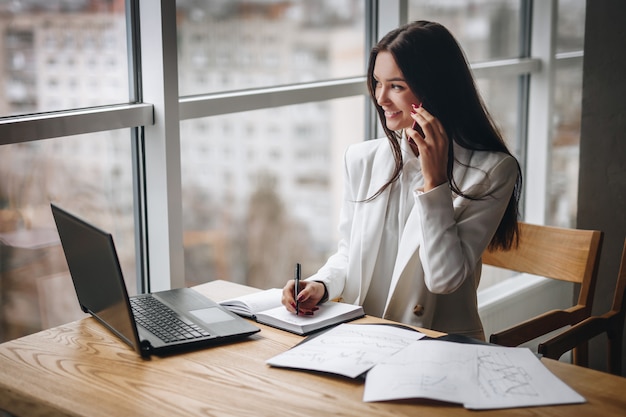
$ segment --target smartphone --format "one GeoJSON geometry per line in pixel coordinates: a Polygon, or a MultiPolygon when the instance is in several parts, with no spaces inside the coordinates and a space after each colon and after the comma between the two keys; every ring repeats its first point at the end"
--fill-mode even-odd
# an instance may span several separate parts
{"type": "Polygon", "coordinates": [[[424,133],[422,129],[416,121],[414,121],[412,127],[412,129],[416,130],[422,137],[423,138],[425,137],[424,133]]]}

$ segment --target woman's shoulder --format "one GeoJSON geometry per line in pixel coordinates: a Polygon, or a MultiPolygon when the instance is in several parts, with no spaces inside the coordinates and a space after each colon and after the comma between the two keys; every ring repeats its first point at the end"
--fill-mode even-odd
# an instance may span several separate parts
{"type": "Polygon", "coordinates": [[[346,151],[346,160],[370,159],[375,155],[382,153],[384,154],[388,153],[391,154],[391,149],[387,138],[379,138],[377,139],[367,140],[349,145],[346,151]]]}
{"type": "Polygon", "coordinates": [[[391,147],[387,138],[368,140],[350,145],[347,149],[345,155],[345,165],[351,176],[358,177],[369,176],[387,179],[392,173],[394,165],[394,159],[391,147]]]}
{"type": "Polygon", "coordinates": [[[457,145],[455,146],[455,158],[460,164],[465,166],[480,167],[488,169],[501,165],[513,167],[517,167],[518,163],[515,157],[505,152],[492,151],[470,150],[457,145]]]}
{"type": "Polygon", "coordinates": [[[370,151],[376,149],[382,145],[387,143],[388,139],[385,137],[381,138],[373,139],[354,143],[348,146],[348,150],[355,152],[365,152],[370,151]]]}
{"type": "Polygon", "coordinates": [[[455,158],[457,158],[457,162],[454,169],[454,176],[458,186],[462,189],[464,193],[477,196],[486,195],[495,189],[504,186],[512,188],[517,180],[519,173],[519,166],[516,158],[505,152],[489,151],[465,150],[457,153],[455,148],[455,158]]]}

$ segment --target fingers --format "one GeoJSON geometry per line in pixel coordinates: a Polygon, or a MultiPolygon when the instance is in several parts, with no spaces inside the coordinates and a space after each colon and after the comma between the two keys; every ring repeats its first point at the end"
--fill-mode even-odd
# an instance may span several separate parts
{"type": "Polygon", "coordinates": [[[412,104],[413,108],[411,115],[415,122],[412,128],[417,134],[421,133],[419,137],[412,135],[411,136],[414,140],[416,144],[420,145],[420,142],[443,146],[443,147],[447,148],[448,139],[445,130],[441,124],[441,122],[420,105],[419,108],[412,104]],[[422,139],[421,141],[414,139],[422,139]]]}
{"type": "Polygon", "coordinates": [[[288,311],[295,313],[295,300],[293,294],[294,294],[295,280],[289,280],[283,288],[282,293],[282,297],[281,301],[288,311]]]}
{"type": "Polygon", "coordinates": [[[313,281],[300,281],[301,289],[297,296],[298,300],[299,313],[307,315],[312,315],[315,311],[319,310],[318,303],[321,297],[317,296],[316,285],[321,285],[313,281]]]}
{"type": "Polygon", "coordinates": [[[412,139],[418,139],[415,143],[419,142],[419,139],[428,140],[429,138],[436,139],[443,131],[441,124],[437,118],[436,118],[420,105],[418,106],[412,105],[413,109],[411,113],[412,117],[415,122],[412,128],[414,130],[421,136],[417,137],[412,135],[412,139]]]}
{"type": "Polygon", "coordinates": [[[419,137],[418,139],[423,139],[424,137],[424,133],[421,127],[417,121],[414,121],[412,126],[411,129],[412,129],[418,133],[419,137]]]}
{"type": "MultiPolygon", "coordinates": [[[[315,288],[315,282],[309,281],[300,281],[300,291],[297,296],[298,300],[299,314],[311,315],[320,308],[316,305],[322,297],[317,297],[317,292],[315,288]]],[[[296,312],[296,303],[293,294],[294,294],[295,280],[289,280],[283,288],[282,293],[282,298],[281,302],[285,306],[287,310],[295,314],[296,312]]]]}
{"type": "Polygon", "coordinates": [[[449,140],[444,128],[439,120],[422,107],[413,106],[412,117],[422,128],[424,135],[420,136],[409,131],[408,133],[416,145],[421,159],[422,170],[424,177],[424,185],[423,190],[428,191],[446,182],[447,180],[447,168],[449,140]]]}

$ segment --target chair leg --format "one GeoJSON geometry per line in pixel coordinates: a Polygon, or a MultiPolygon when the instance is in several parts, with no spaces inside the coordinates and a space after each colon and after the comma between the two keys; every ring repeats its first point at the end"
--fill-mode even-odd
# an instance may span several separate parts
{"type": "Polygon", "coordinates": [[[621,335],[617,335],[620,337],[608,337],[608,366],[610,374],[618,375],[622,376],[622,344],[621,335]]]}
{"type": "Polygon", "coordinates": [[[588,367],[589,363],[588,357],[589,359],[588,348],[588,342],[586,341],[575,347],[572,351],[572,363],[579,366],[588,367]]]}

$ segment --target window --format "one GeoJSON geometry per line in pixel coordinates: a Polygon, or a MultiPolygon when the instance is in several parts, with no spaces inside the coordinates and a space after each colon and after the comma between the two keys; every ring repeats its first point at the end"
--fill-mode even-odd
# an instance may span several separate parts
{"type": "Polygon", "coordinates": [[[181,125],[181,152],[186,286],[218,279],[226,279],[262,288],[280,287],[291,274],[296,262],[302,262],[305,274],[314,272],[336,248],[340,192],[342,185],[342,151],[349,143],[362,140],[364,96],[317,102],[183,121],[181,125]],[[208,123],[222,125],[227,133],[204,134],[199,127],[208,123]],[[222,149],[222,154],[207,157],[197,152],[205,146],[209,149],[222,149]],[[346,131],[346,120],[350,120],[353,128],[346,131]]]}
{"type": "MultiPolygon", "coordinates": [[[[365,1],[309,1],[302,2],[267,3],[231,2],[228,7],[217,7],[214,2],[194,3],[178,2],[178,39],[192,39],[193,49],[187,48],[184,41],[179,49],[179,87],[181,96],[189,95],[188,105],[204,117],[182,115],[181,132],[181,152],[186,284],[199,283],[218,278],[228,279],[261,287],[280,286],[299,259],[313,272],[336,247],[337,196],[332,197],[339,188],[342,144],[365,139],[363,114],[365,85],[362,80],[365,66],[365,1]],[[199,101],[213,102],[210,93],[278,86],[278,90],[258,93],[268,100],[286,100],[283,106],[252,106],[244,113],[238,105],[226,115],[218,104],[197,111],[199,101]],[[322,101],[287,97],[288,91],[279,89],[284,85],[294,86],[294,91],[304,84],[341,79],[359,76],[357,98],[348,98],[356,92],[339,93],[342,98],[324,97],[322,101]],[[208,159],[198,158],[197,150],[200,145],[217,150],[220,154],[208,159]],[[201,132],[199,126],[208,123],[221,126],[221,131],[201,132]],[[349,134],[341,129],[344,120],[350,120],[353,128],[349,134]],[[203,65],[186,65],[189,60],[203,65]]],[[[256,99],[253,91],[247,98],[253,103],[256,99]]]]}
{"type": "Polygon", "coordinates": [[[521,34],[520,19],[520,8],[522,3],[518,0],[483,0],[475,2],[441,1],[435,0],[410,0],[409,5],[409,21],[416,20],[429,20],[441,23],[451,31],[464,50],[470,63],[519,57],[519,47],[521,34]]]}
{"type": "Polygon", "coordinates": [[[4,1],[0,26],[3,30],[4,44],[3,56],[9,64],[2,69],[3,89],[8,92],[6,103],[2,103],[0,114],[4,116],[9,115],[62,110],[128,102],[129,88],[125,17],[123,1],[112,2],[104,0],[96,0],[90,5],[79,8],[63,7],[62,2],[38,11],[45,2],[29,2],[25,4],[4,1]],[[94,74],[116,81],[95,85],[88,82],[94,74]],[[81,84],[90,86],[77,92],[69,90],[64,86],[71,83],[76,86],[81,84]]]}
{"type": "Polygon", "coordinates": [[[373,2],[364,0],[258,2],[201,0],[159,3],[164,12],[140,15],[133,0],[76,2],[33,0],[0,4],[0,53],[4,64],[0,71],[0,197],[0,341],[16,337],[68,319],[61,315],[40,316],[38,308],[47,304],[41,293],[61,299],[67,314],[77,310],[57,242],[55,246],[48,204],[53,200],[114,234],[130,293],[223,278],[263,287],[282,285],[296,260],[302,261],[305,274],[314,271],[335,249],[343,151],[348,143],[373,138],[376,124],[363,81],[370,42],[382,35],[374,29],[395,27],[408,19],[436,19],[450,28],[466,51],[482,95],[511,147],[533,176],[525,210],[531,218],[551,224],[571,224],[576,212],[571,199],[575,194],[580,114],[584,1],[479,0],[471,2],[423,0],[373,2]],[[522,45],[538,31],[556,37],[556,51],[524,51],[522,45]],[[537,25],[532,15],[558,4],[557,27],[537,25]],[[7,318],[29,309],[37,315],[30,323],[8,323],[7,318]],[[544,96],[538,98],[528,80],[545,80],[544,96]],[[28,289],[9,296],[7,282],[28,289]],[[32,281],[15,280],[16,271],[27,271],[32,281]],[[148,36],[139,38],[137,21],[148,36]],[[536,154],[548,145],[548,155],[536,154]],[[350,125],[336,121],[350,118],[350,125]]]}
{"type": "Polygon", "coordinates": [[[113,2],[102,0],[78,8],[64,7],[63,1],[50,5],[46,1],[25,3],[7,2],[0,6],[0,53],[8,64],[0,68],[1,88],[8,94],[0,94],[0,118],[10,124],[2,131],[0,151],[0,342],[69,321],[81,316],[49,206],[53,202],[113,233],[129,291],[136,294],[135,230],[133,206],[133,164],[129,129],[117,129],[115,120],[120,116],[102,116],[98,122],[82,119],[93,117],[76,109],[129,102],[129,73],[126,43],[126,15],[123,1],[113,2]],[[58,122],[49,119],[58,114],[58,122]]]}
{"type": "Polygon", "coordinates": [[[262,2],[235,1],[224,3],[208,1],[197,2],[177,1],[179,49],[179,89],[182,96],[231,90],[291,84],[362,75],[365,61],[365,2],[350,0],[314,1],[262,2]],[[202,80],[199,75],[210,75],[202,80]]]}
{"type": "Polygon", "coordinates": [[[7,340],[45,328],[65,323],[83,316],[77,304],[73,286],[49,207],[50,202],[54,202],[114,235],[120,261],[129,291],[136,294],[136,275],[135,270],[132,165],[128,130],[114,130],[84,135],[0,146],[0,259],[0,339],[7,340]]]}

